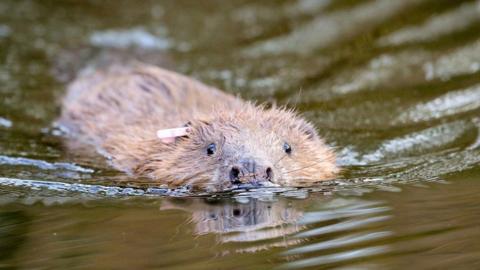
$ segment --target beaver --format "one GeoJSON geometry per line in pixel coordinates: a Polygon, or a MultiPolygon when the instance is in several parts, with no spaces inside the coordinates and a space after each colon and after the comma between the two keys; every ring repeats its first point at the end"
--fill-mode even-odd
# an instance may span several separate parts
{"type": "Polygon", "coordinates": [[[292,109],[249,102],[206,85],[196,80],[163,68],[137,63],[129,66],[113,66],[78,76],[68,87],[62,103],[62,111],[58,122],[76,140],[93,145],[100,154],[106,156],[112,166],[135,177],[149,179],[154,183],[171,187],[189,186],[195,189],[210,191],[220,191],[245,185],[258,186],[309,186],[320,181],[334,178],[338,171],[333,150],[325,144],[313,125],[295,113],[292,109]],[[184,131],[170,138],[159,139],[156,135],[158,130],[183,127],[184,131]]]}

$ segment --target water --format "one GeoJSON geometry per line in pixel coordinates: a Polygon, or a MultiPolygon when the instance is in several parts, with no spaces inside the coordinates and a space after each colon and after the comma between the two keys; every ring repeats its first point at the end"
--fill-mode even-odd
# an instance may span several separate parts
{"type": "Polygon", "coordinates": [[[480,196],[480,1],[422,0],[394,1],[387,0],[205,1],[48,1],[4,0],[0,5],[0,269],[7,269],[429,269],[480,269],[480,196]],[[135,59],[171,68],[248,99],[275,102],[295,107],[317,126],[328,142],[336,148],[344,171],[338,180],[313,189],[279,189],[243,190],[212,196],[185,197],[189,190],[177,191],[145,186],[109,168],[103,159],[84,149],[73,153],[66,151],[59,130],[51,124],[59,114],[58,101],[68,83],[82,68],[135,59]]]}

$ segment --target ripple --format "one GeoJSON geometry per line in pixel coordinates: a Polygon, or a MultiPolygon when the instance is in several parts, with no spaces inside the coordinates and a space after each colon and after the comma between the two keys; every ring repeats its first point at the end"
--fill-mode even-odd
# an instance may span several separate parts
{"type": "Polygon", "coordinates": [[[11,126],[13,125],[12,121],[9,120],[5,118],[0,117],[0,126],[7,128],[13,127],[11,126]]]}
{"type": "MultiPolygon", "coordinates": [[[[338,72],[332,79],[329,79],[316,88],[321,89],[327,89],[334,95],[341,95],[367,90],[382,88],[392,88],[398,85],[404,86],[406,83],[410,84],[416,81],[420,81],[424,79],[421,75],[422,69],[422,64],[431,56],[428,52],[416,50],[416,51],[408,50],[410,51],[403,51],[397,54],[383,54],[372,59],[365,65],[353,70],[349,69],[342,72],[338,72]]],[[[315,95],[321,94],[325,95],[327,91],[320,93],[317,91],[315,95]]]]}
{"type": "Polygon", "coordinates": [[[303,219],[309,220],[306,222],[300,222],[300,224],[308,223],[308,227],[312,226],[312,229],[303,231],[296,234],[295,238],[306,240],[296,247],[292,247],[281,253],[281,255],[290,258],[288,263],[281,266],[282,269],[287,268],[301,268],[310,267],[339,262],[343,264],[352,260],[384,253],[390,250],[390,246],[377,246],[377,242],[384,242],[389,237],[394,235],[394,231],[378,229],[383,227],[387,221],[392,219],[393,215],[384,215],[392,210],[382,202],[376,201],[348,200],[340,200],[338,199],[333,201],[325,207],[336,207],[333,211],[329,209],[305,213],[303,219]],[[308,258],[305,256],[315,256],[308,258]]]}
{"type": "Polygon", "coordinates": [[[417,105],[414,107],[399,115],[397,121],[402,122],[411,122],[428,121],[466,112],[473,111],[480,108],[480,85],[475,85],[468,88],[449,92],[432,100],[422,104],[417,105]]]}
{"type": "Polygon", "coordinates": [[[132,28],[134,29],[116,30],[98,31],[93,33],[90,37],[90,43],[95,46],[104,47],[121,48],[138,47],[146,49],[157,49],[164,50],[170,48],[172,45],[170,40],[163,38],[158,37],[153,35],[142,28],[132,28]]]}
{"type": "Polygon", "coordinates": [[[416,1],[412,0],[397,1],[383,0],[375,0],[362,4],[351,9],[324,14],[315,18],[312,22],[299,27],[287,35],[274,38],[270,40],[260,42],[248,48],[245,52],[249,55],[289,53],[306,54],[318,49],[325,48],[339,42],[339,41],[348,39],[376,26],[387,20],[406,8],[419,4],[425,0],[416,1]]]}
{"type": "Polygon", "coordinates": [[[143,195],[144,193],[142,190],[129,188],[112,187],[96,185],[92,185],[75,183],[68,183],[48,181],[7,178],[0,177],[0,185],[8,186],[21,187],[25,187],[29,188],[33,190],[45,189],[53,191],[62,192],[78,192],[88,194],[104,194],[108,196],[121,195],[143,195]]]}
{"type": "Polygon", "coordinates": [[[24,166],[31,166],[39,168],[45,170],[65,170],[78,172],[85,173],[93,173],[94,171],[93,169],[85,168],[74,164],[61,162],[57,163],[51,163],[41,160],[32,159],[19,157],[15,157],[1,156],[0,154],[0,165],[24,166]]]}
{"type": "MultiPolygon", "coordinates": [[[[233,18],[238,21],[248,25],[251,29],[246,30],[255,33],[261,31],[261,27],[265,26],[265,24],[259,25],[260,20],[264,21],[268,19],[270,23],[279,19],[279,11],[260,5],[253,4],[242,7],[234,11],[233,18]]],[[[331,0],[299,0],[285,6],[279,6],[281,9],[281,13],[283,13],[290,18],[305,15],[316,15],[321,12],[331,4],[331,0]]]]}
{"type": "Polygon", "coordinates": [[[372,247],[362,248],[350,251],[335,253],[335,254],[319,256],[311,258],[299,260],[287,263],[280,267],[280,269],[294,269],[303,268],[322,265],[339,262],[346,262],[350,260],[358,259],[376,255],[383,254],[391,249],[387,246],[374,246],[372,247]]]}
{"type": "Polygon", "coordinates": [[[310,14],[317,14],[322,11],[329,5],[330,5],[332,1],[330,0],[300,0],[295,2],[295,4],[287,7],[287,11],[291,14],[299,15],[310,14]]]}
{"type": "Polygon", "coordinates": [[[453,51],[442,56],[433,62],[425,63],[423,67],[426,79],[431,80],[436,79],[447,80],[454,76],[477,73],[480,69],[480,40],[473,43],[454,50],[453,51]]]}
{"type": "Polygon", "coordinates": [[[283,255],[291,255],[308,253],[322,250],[327,249],[344,247],[344,246],[356,244],[373,240],[381,239],[386,237],[392,235],[392,232],[386,231],[380,231],[382,232],[362,233],[354,234],[314,244],[306,245],[297,248],[293,248],[283,253],[283,255]]]}
{"type": "Polygon", "coordinates": [[[361,228],[365,226],[377,223],[382,222],[391,218],[390,216],[375,216],[377,217],[366,218],[358,220],[350,220],[333,224],[334,225],[329,225],[316,228],[310,230],[304,231],[295,235],[296,237],[300,238],[304,238],[317,236],[325,234],[351,230],[361,228]]]}
{"type": "Polygon", "coordinates": [[[479,149],[468,149],[461,152],[453,152],[448,154],[443,152],[433,155],[427,155],[410,161],[414,166],[411,166],[412,164],[403,164],[404,167],[402,171],[398,173],[390,173],[384,178],[391,178],[395,180],[401,179],[405,181],[410,179],[418,181],[419,179],[426,180],[435,180],[452,173],[459,172],[470,169],[479,164],[480,164],[480,153],[479,149]]]}
{"type": "Polygon", "coordinates": [[[11,34],[11,30],[9,26],[5,25],[0,25],[0,38],[7,37],[11,34]]]}
{"type": "MultiPolygon", "coordinates": [[[[135,196],[139,195],[152,196],[185,197],[216,198],[223,198],[225,197],[233,199],[239,203],[247,205],[252,202],[269,203],[276,202],[280,198],[306,199],[309,189],[286,188],[269,188],[269,187],[254,189],[251,191],[242,190],[238,191],[234,190],[220,193],[207,193],[203,192],[197,193],[192,191],[190,186],[184,186],[176,188],[152,187],[147,187],[141,188],[137,187],[113,186],[107,186],[95,184],[69,183],[64,182],[41,180],[35,180],[11,178],[0,177],[0,186],[26,187],[32,190],[38,190],[42,189],[64,193],[69,192],[92,194],[98,194],[110,196],[135,196]]],[[[281,219],[283,220],[287,219],[287,215],[281,219]]],[[[317,193],[323,189],[318,189],[317,193]]]]}
{"type": "Polygon", "coordinates": [[[440,36],[450,34],[456,31],[459,31],[480,20],[480,1],[473,1],[475,2],[462,4],[457,8],[438,15],[434,16],[421,25],[404,28],[380,39],[377,43],[381,46],[392,45],[399,45],[412,42],[427,41],[440,37],[440,36]]]}
{"type": "Polygon", "coordinates": [[[369,215],[374,214],[387,212],[391,210],[389,207],[365,207],[369,205],[360,205],[358,206],[354,206],[343,209],[313,212],[306,213],[302,218],[299,223],[302,224],[306,224],[322,222],[336,219],[341,218],[347,218],[365,215],[369,215]]]}
{"type": "Polygon", "coordinates": [[[467,127],[465,123],[461,121],[445,124],[409,134],[403,137],[390,140],[383,142],[379,147],[379,149],[364,156],[357,164],[367,164],[381,160],[390,156],[406,156],[415,152],[419,153],[426,151],[431,151],[435,148],[439,148],[453,142],[466,132],[467,127]]]}
{"type": "MultiPolygon", "coordinates": [[[[409,133],[403,136],[383,141],[379,143],[375,150],[369,152],[363,153],[359,151],[353,146],[344,147],[338,154],[339,162],[342,166],[349,166],[368,165],[388,160],[392,161],[385,167],[396,168],[392,162],[398,161],[402,166],[405,165],[405,161],[398,160],[399,158],[406,157],[412,158],[427,153],[444,150],[444,148],[451,145],[465,136],[478,127],[470,122],[462,121],[456,121],[409,133]]],[[[477,143],[475,140],[469,147],[474,148],[477,143]]]]}

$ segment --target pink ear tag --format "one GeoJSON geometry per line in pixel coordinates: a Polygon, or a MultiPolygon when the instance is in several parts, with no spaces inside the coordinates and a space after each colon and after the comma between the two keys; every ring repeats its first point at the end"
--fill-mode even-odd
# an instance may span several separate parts
{"type": "Polygon", "coordinates": [[[174,143],[176,138],[179,137],[186,136],[188,131],[188,127],[182,127],[182,128],[162,129],[158,130],[156,133],[157,137],[164,143],[174,143]]]}

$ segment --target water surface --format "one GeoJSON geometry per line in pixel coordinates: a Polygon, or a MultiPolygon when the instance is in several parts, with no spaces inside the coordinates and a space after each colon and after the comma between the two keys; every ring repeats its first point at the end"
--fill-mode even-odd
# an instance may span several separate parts
{"type": "Polygon", "coordinates": [[[480,90],[480,1],[420,0],[392,1],[388,0],[204,1],[51,1],[4,0],[0,5],[0,268],[11,269],[400,269],[475,269],[480,268],[480,90]],[[59,114],[59,102],[68,82],[83,69],[134,59],[167,67],[248,99],[286,104],[296,108],[315,124],[328,143],[336,148],[344,172],[337,181],[309,190],[276,190],[238,191],[227,196],[184,198],[180,192],[165,197],[165,190],[138,188],[133,180],[111,169],[102,158],[88,153],[66,151],[60,132],[51,124],[59,114]],[[131,187],[118,187],[119,182],[131,187]]]}

